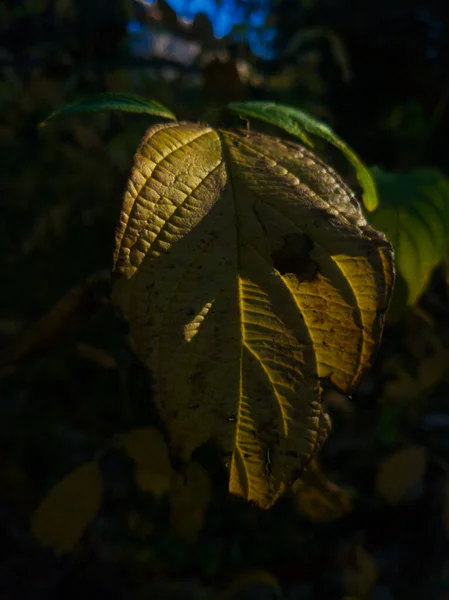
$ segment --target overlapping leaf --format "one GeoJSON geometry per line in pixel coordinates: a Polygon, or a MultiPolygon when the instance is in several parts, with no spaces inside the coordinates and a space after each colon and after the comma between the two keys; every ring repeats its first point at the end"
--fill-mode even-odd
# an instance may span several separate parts
{"type": "Polygon", "coordinates": [[[229,473],[229,490],[265,508],[271,506],[298,469],[302,468],[324,441],[329,424],[321,404],[323,386],[334,385],[344,393],[353,391],[368,368],[378,343],[392,285],[392,257],[389,242],[367,224],[351,191],[331,169],[300,145],[255,133],[212,129],[200,124],[157,125],[148,131],[136,155],[124,199],[116,236],[113,298],[129,322],[135,350],[154,376],[156,403],[165,422],[175,452],[186,462],[194,450],[212,438],[219,442],[229,473]]]}
{"type": "Polygon", "coordinates": [[[388,173],[375,167],[372,171],[379,190],[382,206],[370,217],[370,222],[377,228],[384,232],[394,247],[397,269],[408,285],[408,304],[414,304],[425,289],[432,271],[443,258],[449,242],[449,182],[440,172],[433,170],[418,170],[407,173],[388,173]]]}
{"type": "Polygon", "coordinates": [[[354,151],[326,124],[316,119],[308,113],[293,107],[285,106],[271,102],[254,102],[231,103],[227,108],[243,116],[251,117],[262,120],[281,128],[300,139],[312,148],[313,144],[309,134],[319,136],[340,150],[346,157],[355,169],[358,178],[363,190],[363,199],[365,207],[370,211],[375,210],[379,203],[376,188],[371,173],[354,151]]]}

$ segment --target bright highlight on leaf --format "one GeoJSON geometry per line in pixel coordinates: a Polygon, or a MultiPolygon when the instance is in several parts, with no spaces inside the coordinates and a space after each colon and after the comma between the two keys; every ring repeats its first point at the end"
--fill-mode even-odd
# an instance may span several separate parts
{"type": "Polygon", "coordinates": [[[45,547],[51,547],[56,555],[61,555],[71,550],[81,537],[100,509],[102,497],[102,479],[100,470],[96,462],[90,462],[79,467],[62,480],[58,482],[44,499],[32,515],[30,525],[33,536],[45,547]]]}
{"type": "Polygon", "coordinates": [[[355,169],[358,179],[363,190],[363,201],[368,212],[376,209],[379,203],[376,188],[370,172],[357,155],[342,139],[338,137],[330,127],[301,110],[295,108],[274,103],[254,101],[256,102],[230,103],[228,108],[242,116],[251,117],[264,121],[283,129],[289,133],[300,138],[305,143],[313,148],[313,143],[308,134],[317,135],[336,147],[343,153],[355,169]]]}
{"type": "Polygon", "coordinates": [[[388,173],[378,168],[373,168],[372,172],[378,188],[381,200],[380,208],[369,218],[372,225],[385,233],[394,248],[397,268],[408,285],[408,304],[415,304],[427,286],[432,271],[442,260],[449,243],[449,180],[437,170],[418,170],[407,173],[388,173]]]}
{"type": "Polygon", "coordinates": [[[44,126],[53,118],[63,115],[68,115],[78,112],[87,112],[109,110],[136,113],[142,113],[168,119],[176,120],[175,115],[168,109],[156,101],[146,99],[129,94],[119,93],[103,93],[87,97],[65,106],[55,111],[40,124],[44,126]]]}
{"type": "Polygon", "coordinates": [[[252,132],[218,130],[192,123],[153,126],[146,134],[136,154],[124,199],[116,234],[113,299],[128,320],[135,350],[155,379],[155,401],[169,433],[174,453],[187,463],[194,450],[211,439],[219,443],[229,474],[229,490],[267,509],[324,443],[330,422],[322,407],[323,389],[332,386],[347,394],[356,388],[369,367],[379,341],[392,286],[393,274],[391,247],[383,235],[368,226],[353,194],[333,170],[300,145],[252,132]]]}

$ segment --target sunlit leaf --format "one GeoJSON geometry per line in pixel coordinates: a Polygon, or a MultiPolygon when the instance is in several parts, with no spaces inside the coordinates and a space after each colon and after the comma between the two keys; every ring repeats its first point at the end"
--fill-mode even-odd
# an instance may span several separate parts
{"type": "Polygon", "coordinates": [[[432,170],[418,170],[407,173],[388,173],[378,168],[373,168],[372,172],[376,182],[381,200],[381,204],[377,211],[369,217],[372,225],[384,232],[394,248],[397,268],[408,285],[408,304],[414,304],[427,286],[432,271],[442,261],[449,242],[449,181],[440,172],[432,170]]]}
{"type": "Polygon", "coordinates": [[[301,110],[291,107],[268,102],[255,102],[231,103],[228,108],[242,116],[251,117],[262,120],[281,128],[293,135],[298,137],[308,145],[314,147],[309,134],[319,136],[339,149],[346,157],[355,169],[358,178],[363,190],[363,202],[368,211],[375,210],[379,204],[376,188],[371,173],[352,149],[327,125],[301,110]]]}
{"type": "Polygon", "coordinates": [[[201,465],[194,461],[189,464],[187,471],[184,484],[174,489],[170,495],[171,523],[174,532],[180,537],[190,542],[194,542],[203,526],[205,512],[209,504],[211,496],[211,483],[209,475],[201,465]]]}
{"type": "Polygon", "coordinates": [[[330,424],[322,408],[323,387],[333,386],[348,394],[357,387],[370,365],[382,331],[383,315],[387,308],[393,279],[391,248],[383,236],[368,226],[352,193],[334,171],[301,146],[252,132],[219,130],[191,123],[153,126],[147,133],[137,153],[125,196],[116,235],[113,299],[129,323],[134,348],[155,379],[155,401],[169,433],[174,453],[187,463],[193,451],[212,438],[220,444],[229,473],[229,490],[268,509],[292,478],[294,471],[303,467],[323,443],[330,424]]]}
{"type": "Polygon", "coordinates": [[[141,113],[168,119],[176,120],[175,115],[168,109],[156,101],[143,98],[129,94],[111,92],[107,93],[97,94],[84,98],[58,109],[51,114],[41,123],[41,126],[45,125],[53,118],[63,115],[68,115],[79,112],[103,111],[108,110],[136,113],[141,113]]]}
{"type": "Polygon", "coordinates": [[[71,550],[83,534],[98,512],[101,504],[102,496],[102,479],[100,470],[96,462],[90,462],[79,467],[54,486],[32,515],[30,525],[33,536],[45,547],[51,547],[56,555],[61,555],[71,550]]]}
{"type": "Polygon", "coordinates": [[[376,489],[378,493],[384,500],[390,504],[397,504],[406,498],[408,494],[414,487],[420,483],[424,475],[426,467],[426,452],[424,447],[412,445],[401,449],[386,458],[381,464],[376,477],[376,489]]]}
{"type": "Polygon", "coordinates": [[[167,446],[161,433],[155,428],[149,427],[147,428],[135,429],[121,436],[118,444],[134,462],[134,475],[137,483],[142,490],[151,493],[158,497],[166,493],[171,489],[175,475],[170,463],[167,446]]]}

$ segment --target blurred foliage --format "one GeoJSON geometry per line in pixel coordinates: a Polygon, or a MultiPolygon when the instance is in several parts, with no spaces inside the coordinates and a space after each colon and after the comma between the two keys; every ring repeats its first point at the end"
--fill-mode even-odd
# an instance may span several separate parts
{"type": "MultiPolygon", "coordinates": [[[[444,600],[449,594],[449,318],[447,252],[435,229],[430,237],[417,227],[413,244],[426,254],[425,285],[410,284],[419,267],[403,247],[396,250],[410,266],[399,268],[395,304],[374,369],[351,400],[330,392],[326,400],[335,428],[321,455],[319,468],[266,514],[224,494],[226,481],[212,447],[198,453],[196,470],[175,493],[161,481],[157,493],[144,484],[143,469],[124,440],[132,431],[161,426],[151,404],[151,384],[126,343],[126,329],[108,305],[108,281],[89,278],[110,268],[113,229],[134,150],[152,117],[116,113],[73,115],[40,130],[36,125],[58,107],[93,93],[128,92],[157,100],[184,120],[210,111],[210,121],[225,119],[215,106],[245,100],[269,100],[302,108],[325,122],[377,172],[394,179],[402,189],[394,198],[412,218],[416,210],[427,219],[434,213],[408,202],[417,198],[409,187],[425,172],[428,197],[435,198],[434,186],[448,176],[449,152],[449,8],[445,0],[404,0],[353,2],[346,0],[272,0],[260,34],[271,30],[270,57],[251,54],[245,35],[214,38],[212,24],[201,14],[188,24],[163,2],[151,5],[125,0],[3,0],[0,6],[0,149],[2,157],[0,241],[3,264],[0,329],[3,365],[0,386],[0,444],[1,594],[5,599],[102,598],[272,598],[303,599],[444,600]],[[62,557],[41,546],[30,531],[30,517],[59,482],[80,491],[68,478],[95,463],[101,474],[101,504],[95,493],[77,533],[52,549],[74,548],[62,557]],[[42,339],[42,314],[49,335],[42,339]],[[190,513],[190,520],[178,519],[182,511],[190,513]]],[[[344,161],[327,147],[324,151],[355,189],[358,183],[344,161]]],[[[257,1],[234,0],[244,6],[249,19],[257,1]]],[[[384,219],[387,235],[392,220],[384,219]]]]}

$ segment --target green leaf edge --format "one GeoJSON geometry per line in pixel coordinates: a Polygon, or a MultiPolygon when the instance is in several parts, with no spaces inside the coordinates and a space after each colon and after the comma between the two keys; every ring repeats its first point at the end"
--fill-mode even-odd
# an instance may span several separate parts
{"type": "Polygon", "coordinates": [[[106,110],[114,110],[135,113],[148,114],[168,119],[177,120],[176,116],[168,109],[157,101],[152,100],[148,100],[137,95],[122,93],[99,93],[81,99],[57,109],[38,125],[43,128],[52,119],[61,115],[66,115],[78,112],[86,112],[106,110]]]}
{"type": "Polygon", "coordinates": [[[252,117],[269,123],[276,126],[301,139],[304,143],[313,148],[313,144],[307,133],[321,137],[341,151],[355,169],[357,177],[362,187],[363,193],[363,204],[368,211],[374,211],[379,205],[379,199],[374,180],[369,170],[353,149],[348,146],[342,139],[338,137],[330,127],[301,110],[288,106],[272,103],[255,101],[253,102],[231,103],[227,105],[228,109],[242,116],[252,117]],[[279,118],[275,116],[264,114],[263,109],[274,109],[280,113],[279,118]]]}

